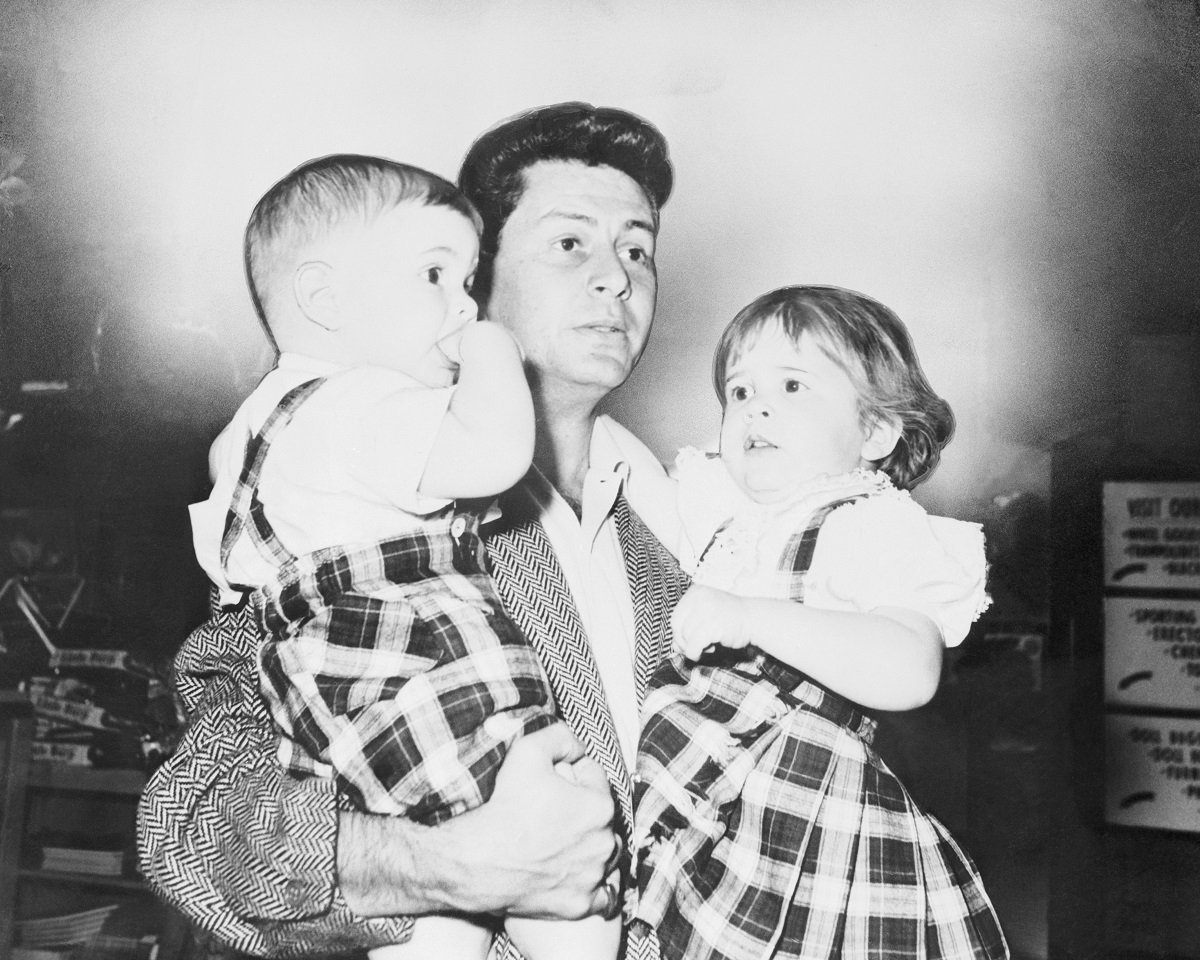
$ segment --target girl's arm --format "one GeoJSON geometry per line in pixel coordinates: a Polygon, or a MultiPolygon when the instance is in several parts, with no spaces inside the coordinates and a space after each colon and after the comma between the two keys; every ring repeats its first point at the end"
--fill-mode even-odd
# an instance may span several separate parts
{"type": "Polygon", "coordinates": [[[938,628],[928,616],[910,609],[884,606],[868,613],[826,610],[787,600],[743,597],[695,584],[681,600],[671,619],[676,646],[690,659],[696,660],[708,646],[719,645],[736,648],[752,645],[803,672],[830,689],[867,708],[892,711],[912,709],[926,704],[936,691],[940,677],[944,644],[938,628]]]}
{"type": "Polygon", "coordinates": [[[518,343],[506,329],[495,323],[483,321],[467,325],[460,344],[461,362],[457,386],[430,453],[419,487],[421,495],[449,499],[484,497],[502,493],[518,482],[528,470],[533,454],[535,421],[533,407],[518,343]]]}

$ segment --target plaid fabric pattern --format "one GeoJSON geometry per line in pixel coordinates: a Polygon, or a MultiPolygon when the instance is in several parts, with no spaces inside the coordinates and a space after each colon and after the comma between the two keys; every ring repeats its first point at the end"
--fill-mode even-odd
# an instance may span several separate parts
{"type": "MultiPolygon", "coordinates": [[[[408,940],[411,918],[365,920],[350,913],[336,886],[336,802],[333,782],[322,778],[294,779],[283,770],[276,757],[276,732],[259,694],[255,655],[262,629],[248,605],[231,612],[219,609],[214,591],[212,617],[188,637],[175,660],[176,684],[190,724],[176,752],[151,776],[138,809],[140,867],[154,890],[214,940],[246,954],[283,958],[340,954],[408,940]]],[[[637,635],[636,676],[648,678],[670,647],[669,614],[689,583],[672,557],[634,513],[626,508],[627,518],[616,517],[630,583],[637,635]]],[[[544,563],[531,544],[541,542],[554,558],[536,517],[506,518],[492,539],[507,561],[496,564],[495,579],[505,598],[518,597],[522,612],[513,616],[540,651],[566,623],[542,613],[546,609],[574,607],[564,582],[559,595],[533,598],[544,586],[533,570],[544,563]]],[[[632,934],[622,949],[622,960],[659,960],[657,938],[632,934]]],[[[569,671],[554,676],[554,694],[560,703],[587,701],[590,694],[579,686],[579,678],[569,671]]],[[[600,726],[574,728],[594,756],[605,749],[600,726]]],[[[493,948],[494,957],[516,960],[521,956],[502,934],[493,948]]],[[[619,788],[629,795],[628,777],[619,788]]]]}
{"type": "Polygon", "coordinates": [[[355,808],[436,823],[481,804],[490,796],[496,774],[513,738],[553,723],[550,691],[533,650],[502,611],[490,579],[477,514],[450,506],[425,521],[421,530],[389,540],[292,556],[275,534],[256,491],[272,442],[323,381],[316,379],[287,393],[247,447],[244,465],[233,498],[221,549],[224,560],[243,536],[267,559],[279,564],[275,580],[260,587],[253,595],[269,636],[260,651],[261,686],[271,713],[282,733],[278,758],[296,776],[331,776],[355,808]]]}
{"type": "MultiPolygon", "coordinates": [[[[644,724],[635,797],[641,897],[637,917],[657,929],[664,958],[695,960],[748,960],[752,958],[853,958],[857,960],[947,958],[982,960],[1009,956],[1004,937],[974,865],[937,820],[921,811],[871,747],[876,724],[848,702],[783,664],[760,656],[736,663],[689,665],[677,657],[659,669],[643,707],[644,724]]],[[[805,529],[792,538],[782,560],[792,599],[803,601],[803,573],[811,562],[819,527],[837,502],[816,512],[805,529]]]]}

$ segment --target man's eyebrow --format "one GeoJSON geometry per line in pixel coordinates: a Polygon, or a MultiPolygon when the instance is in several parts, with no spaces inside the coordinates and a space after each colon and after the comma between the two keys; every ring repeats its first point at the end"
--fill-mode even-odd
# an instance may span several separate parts
{"type": "Polygon", "coordinates": [[[595,217],[579,212],[557,208],[552,208],[542,215],[539,219],[543,221],[555,219],[562,219],[582,222],[594,225],[598,222],[595,217]]]}
{"type": "MultiPolygon", "coordinates": [[[[595,217],[581,212],[559,208],[552,208],[544,213],[539,219],[545,221],[556,219],[562,219],[581,222],[594,226],[600,221],[595,217]]],[[[624,222],[623,229],[638,229],[646,231],[652,235],[656,235],[656,229],[653,223],[637,218],[632,218],[624,222]]]]}

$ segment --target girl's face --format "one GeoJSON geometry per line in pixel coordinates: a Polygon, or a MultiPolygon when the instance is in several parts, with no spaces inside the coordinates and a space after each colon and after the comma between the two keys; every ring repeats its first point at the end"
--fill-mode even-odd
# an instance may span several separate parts
{"type": "Polygon", "coordinates": [[[844,474],[888,455],[899,433],[892,425],[864,426],[860,418],[858,393],[848,374],[824,352],[810,333],[804,332],[797,343],[787,336],[778,322],[770,322],[730,361],[725,382],[726,403],[721,432],[721,457],[734,480],[746,494],[761,505],[785,501],[804,484],[818,476],[844,474]]]}

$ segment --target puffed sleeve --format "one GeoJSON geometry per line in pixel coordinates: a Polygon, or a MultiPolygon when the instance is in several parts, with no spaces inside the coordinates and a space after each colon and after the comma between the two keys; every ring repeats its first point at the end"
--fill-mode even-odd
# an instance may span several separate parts
{"type": "Polygon", "coordinates": [[[982,527],[975,523],[930,515],[906,494],[897,492],[852,503],[833,511],[822,526],[806,587],[808,602],[837,609],[852,609],[864,612],[887,606],[915,609],[929,616],[939,626],[946,646],[960,645],[973,623],[991,602],[986,591],[987,568],[982,527]]]}

